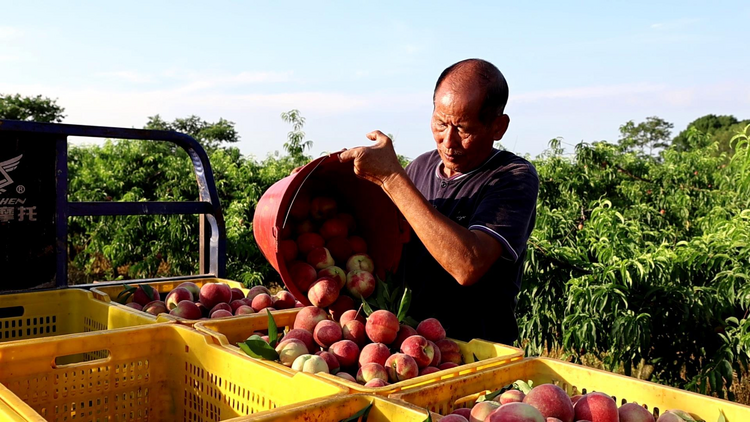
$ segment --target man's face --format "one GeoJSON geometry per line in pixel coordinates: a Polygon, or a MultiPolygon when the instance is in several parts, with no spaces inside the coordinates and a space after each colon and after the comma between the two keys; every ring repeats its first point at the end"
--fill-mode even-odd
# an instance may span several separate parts
{"type": "Polygon", "coordinates": [[[436,92],[431,124],[433,135],[437,145],[437,149],[444,165],[444,174],[449,177],[456,173],[465,173],[478,167],[488,158],[495,140],[499,140],[507,128],[507,116],[500,116],[487,125],[479,120],[479,113],[484,97],[483,90],[476,88],[463,88],[455,90],[447,83],[442,83],[436,92]]]}

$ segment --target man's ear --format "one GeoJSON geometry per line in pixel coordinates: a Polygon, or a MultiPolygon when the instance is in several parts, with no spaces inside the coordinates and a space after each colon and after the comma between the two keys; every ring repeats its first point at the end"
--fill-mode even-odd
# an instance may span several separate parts
{"type": "Polygon", "coordinates": [[[494,120],[493,125],[493,140],[498,141],[502,139],[508,128],[510,121],[510,117],[506,114],[502,114],[504,115],[499,116],[494,120]]]}

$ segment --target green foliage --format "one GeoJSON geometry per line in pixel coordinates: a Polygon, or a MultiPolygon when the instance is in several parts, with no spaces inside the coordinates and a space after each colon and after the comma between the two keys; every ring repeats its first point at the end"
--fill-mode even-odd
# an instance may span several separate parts
{"type": "Polygon", "coordinates": [[[739,121],[737,118],[731,115],[716,115],[710,114],[701,117],[688,124],[687,128],[681,132],[673,139],[672,144],[679,150],[686,150],[694,147],[689,134],[691,130],[696,130],[701,133],[707,134],[711,136],[711,140],[718,144],[719,152],[726,152],[731,154],[733,150],[730,141],[735,134],[743,129],[746,125],[750,124],[750,120],[739,121]]]}
{"type": "Polygon", "coordinates": [[[688,134],[693,150],[665,149],[660,163],[634,152],[623,152],[618,146],[603,142],[577,145],[573,158],[563,156],[558,142],[551,142],[551,150],[534,162],[541,180],[536,227],[530,239],[523,286],[519,298],[519,323],[524,347],[531,356],[560,346],[576,361],[589,352],[603,357],[608,370],[622,369],[627,375],[640,362],[653,366],[652,380],[705,392],[707,388],[724,397],[731,382],[731,369],[738,371],[750,360],[747,314],[750,304],[750,203],[750,155],[748,151],[748,127],[732,141],[736,152],[730,159],[710,137],[693,129],[688,134]]]}
{"type": "Polygon", "coordinates": [[[60,123],[64,118],[64,108],[58,105],[56,101],[40,95],[33,97],[23,97],[19,94],[11,95],[6,95],[0,94],[0,119],[5,119],[25,121],[33,121],[47,123],[60,123]]]}
{"type": "Polygon", "coordinates": [[[234,127],[234,123],[221,118],[215,123],[211,123],[203,120],[198,117],[193,115],[186,118],[178,118],[171,122],[166,122],[158,114],[150,117],[144,129],[174,131],[189,135],[201,144],[206,150],[212,150],[217,148],[224,143],[235,143],[239,141],[239,136],[234,127]]]}
{"type": "Polygon", "coordinates": [[[304,150],[312,148],[313,142],[309,140],[305,141],[305,133],[302,131],[305,121],[299,112],[299,110],[294,109],[287,112],[282,112],[281,117],[284,122],[292,124],[293,130],[288,133],[287,141],[284,145],[285,150],[292,158],[297,159],[304,158],[304,150]]]}
{"type": "Polygon", "coordinates": [[[670,135],[673,124],[666,121],[658,117],[648,117],[645,122],[635,124],[632,120],[625,123],[620,128],[621,137],[619,143],[623,150],[629,152],[638,152],[642,155],[653,156],[655,151],[669,146],[670,135]]]}

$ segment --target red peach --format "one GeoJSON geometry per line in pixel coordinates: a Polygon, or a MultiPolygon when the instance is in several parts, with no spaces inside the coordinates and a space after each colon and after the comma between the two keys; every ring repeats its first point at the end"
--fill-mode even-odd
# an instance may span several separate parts
{"type": "Polygon", "coordinates": [[[336,218],[345,222],[348,230],[351,234],[352,233],[356,230],[356,221],[354,217],[350,214],[348,213],[338,213],[337,217],[336,218]]]}
{"type": "Polygon", "coordinates": [[[236,300],[239,300],[245,298],[245,295],[240,288],[230,288],[231,294],[231,299],[229,302],[236,300]]]}
{"type": "Polygon", "coordinates": [[[346,323],[342,328],[342,338],[353,341],[360,347],[364,346],[365,342],[367,341],[365,325],[361,322],[357,320],[351,320],[346,323]]]}
{"type": "Polygon", "coordinates": [[[296,259],[298,255],[298,249],[297,242],[293,240],[282,240],[279,244],[279,251],[283,258],[284,262],[288,262],[292,261],[296,259]]]}
{"type": "Polygon", "coordinates": [[[236,310],[241,306],[246,306],[246,304],[244,300],[234,300],[228,304],[230,305],[230,306],[233,313],[236,313],[236,310]]]}
{"type": "Polygon", "coordinates": [[[210,309],[206,308],[203,304],[199,302],[195,302],[196,307],[198,308],[201,313],[202,316],[207,319],[210,309]]]}
{"type": "Polygon", "coordinates": [[[225,317],[229,317],[233,316],[231,312],[224,309],[218,309],[210,314],[210,318],[212,319],[225,317]]]}
{"type": "Polygon", "coordinates": [[[488,422],[545,422],[545,418],[540,411],[528,404],[524,403],[509,403],[499,407],[499,408],[491,413],[485,420],[488,422]]]}
{"type": "Polygon", "coordinates": [[[676,411],[670,410],[666,412],[661,414],[658,419],[657,422],[683,422],[686,420],[677,414],[673,412],[675,412],[676,411]]]}
{"type": "Polygon", "coordinates": [[[157,315],[163,313],[168,313],[169,311],[166,306],[166,304],[162,301],[153,301],[142,307],[142,311],[153,315],[157,315]]]}
{"type": "Polygon", "coordinates": [[[297,242],[298,250],[301,255],[305,257],[314,249],[317,248],[324,247],[325,243],[324,239],[320,235],[316,233],[311,232],[309,233],[303,233],[298,237],[297,242]]]}
{"type": "Polygon", "coordinates": [[[365,254],[355,254],[350,257],[347,261],[346,266],[346,271],[350,272],[354,270],[359,270],[366,271],[372,273],[374,269],[374,264],[372,259],[369,255],[365,254]]]}
{"type": "MultiPolygon", "coordinates": [[[[333,319],[335,321],[339,322],[341,317],[345,312],[349,310],[353,310],[355,307],[354,301],[351,297],[344,295],[339,295],[335,302],[329,306],[329,312],[333,319]]],[[[345,324],[341,324],[342,326],[345,324]]]]}
{"type": "Polygon", "coordinates": [[[366,320],[364,312],[358,310],[352,309],[353,310],[348,310],[344,312],[341,316],[339,320],[340,324],[344,325],[347,322],[354,319],[358,320],[364,324],[366,320]]]}
{"type": "Polygon", "coordinates": [[[310,286],[314,283],[317,278],[317,272],[313,266],[301,261],[297,261],[289,265],[288,270],[292,281],[302,292],[307,292],[310,286]]]}
{"type": "Polygon", "coordinates": [[[620,422],[654,422],[655,420],[653,415],[647,410],[642,406],[641,406],[636,403],[626,403],[619,407],[618,411],[619,417],[620,422]]]}
{"type": "Polygon", "coordinates": [[[293,232],[291,225],[287,225],[281,228],[280,239],[283,240],[287,240],[291,238],[292,236],[292,230],[293,232]]]}
{"type": "Polygon", "coordinates": [[[262,308],[257,311],[257,313],[265,315],[267,314],[267,310],[268,311],[274,312],[278,310],[276,309],[271,306],[263,308],[262,308]]]}
{"type": "Polygon", "coordinates": [[[317,231],[317,227],[316,227],[315,223],[308,219],[309,220],[305,220],[298,224],[295,228],[295,232],[297,236],[299,236],[305,233],[313,233],[317,231]]]}
{"type": "Polygon", "coordinates": [[[314,354],[321,357],[327,364],[329,369],[329,373],[333,374],[337,374],[340,369],[340,365],[338,361],[335,356],[331,353],[326,351],[318,351],[314,354]]]}
{"type": "Polygon", "coordinates": [[[336,357],[341,366],[345,368],[354,366],[360,353],[359,347],[353,342],[349,340],[342,340],[333,344],[332,344],[328,351],[336,357]]]}
{"type": "Polygon", "coordinates": [[[557,418],[551,417],[547,417],[545,421],[546,422],[561,422],[563,421],[557,418]]]}
{"type": "Polygon", "coordinates": [[[383,366],[377,363],[367,363],[359,368],[356,377],[358,383],[365,384],[373,379],[380,379],[384,381],[388,381],[388,374],[383,366]]]}
{"type": "Polygon", "coordinates": [[[288,339],[286,338],[276,346],[275,350],[279,355],[279,360],[284,366],[290,367],[296,358],[304,354],[308,354],[308,350],[302,341],[295,339],[288,339]]]}
{"type": "Polygon", "coordinates": [[[351,375],[345,372],[340,371],[335,375],[338,377],[346,380],[351,382],[355,382],[356,384],[356,379],[351,375]]]}
{"type": "Polygon", "coordinates": [[[460,415],[464,417],[468,420],[469,420],[471,412],[471,409],[469,408],[458,408],[460,409],[456,409],[450,414],[455,414],[460,415]]]}
{"type": "Polygon", "coordinates": [[[313,334],[309,330],[298,328],[296,328],[289,331],[284,337],[284,339],[297,339],[303,342],[306,346],[308,350],[308,353],[313,353],[319,350],[319,348],[315,342],[313,334]]]}
{"type": "Polygon", "coordinates": [[[244,305],[242,305],[235,310],[234,315],[246,315],[253,314],[255,313],[254,309],[250,306],[244,305]]]}
{"type": "Polygon", "coordinates": [[[285,290],[280,290],[282,291],[277,292],[275,296],[273,301],[273,305],[275,308],[280,310],[293,308],[296,301],[295,297],[289,292],[285,290]]]}
{"type": "Polygon", "coordinates": [[[452,414],[445,416],[440,419],[441,422],[468,422],[468,419],[461,415],[455,414],[452,414]]]}
{"type": "Polygon", "coordinates": [[[440,350],[435,343],[428,340],[433,349],[433,359],[430,364],[430,366],[438,367],[439,365],[442,361],[442,356],[440,350]]]}
{"type": "MultiPolygon", "coordinates": [[[[143,306],[136,302],[130,302],[125,305],[125,306],[130,307],[139,311],[143,310],[143,306]]],[[[151,301],[153,302],[148,302],[151,303],[156,301],[151,301]]]]}
{"type": "Polygon", "coordinates": [[[316,247],[307,254],[307,263],[313,266],[317,270],[321,270],[331,266],[336,265],[329,251],[324,247],[316,247]]]}
{"type": "Polygon", "coordinates": [[[265,293],[261,293],[253,298],[251,307],[257,312],[264,308],[273,306],[273,300],[271,296],[265,293]]]}
{"type": "Polygon", "coordinates": [[[190,282],[184,282],[177,286],[179,289],[180,287],[188,289],[191,293],[193,298],[193,302],[199,300],[200,288],[196,283],[190,282]]]}
{"type": "Polygon", "coordinates": [[[363,347],[359,356],[359,366],[374,362],[384,366],[387,360],[391,355],[390,351],[386,345],[381,343],[370,343],[363,347]]]}
{"type": "Polygon", "coordinates": [[[224,310],[230,313],[231,314],[232,313],[232,309],[230,305],[226,303],[220,303],[215,306],[209,311],[209,318],[215,312],[219,310],[224,310]]]}
{"type": "Polygon", "coordinates": [[[386,360],[385,367],[388,373],[390,382],[397,382],[413,378],[419,375],[419,370],[416,362],[412,357],[402,353],[395,353],[386,360]]]}
{"type": "Polygon", "coordinates": [[[317,276],[318,278],[327,277],[334,278],[332,279],[337,280],[339,286],[339,290],[345,287],[347,278],[346,273],[340,268],[336,266],[330,266],[318,271],[317,276]]]}
{"type": "Polygon", "coordinates": [[[502,404],[505,404],[513,402],[523,402],[525,395],[522,391],[518,390],[508,390],[503,393],[495,398],[495,402],[496,401],[502,404]]]}
{"type": "Polygon", "coordinates": [[[329,320],[323,320],[318,323],[315,328],[313,333],[315,341],[324,348],[327,348],[334,343],[342,339],[342,328],[336,322],[329,320]]]}
{"type": "Polygon", "coordinates": [[[313,218],[317,220],[322,220],[326,219],[331,218],[337,214],[337,204],[335,200],[329,197],[318,196],[312,199],[310,206],[310,213],[313,218]]]}
{"type": "Polygon", "coordinates": [[[336,262],[345,264],[348,259],[353,253],[352,248],[347,238],[343,237],[334,237],[327,241],[325,246],[330,252],[332,256],[336,262]]]}
{"type": "Polygon", "coordinates": [[[412,357],[415,361],[420,369],[424,368],[430,365],[434,356],[434,350],[426,338],[419,335],[408,337],[404,342],[403,341],[400,351],[405,354],[412,357]]]}
{"type": "Polygon", "coordinates": [[[368,298],[375,290],[377,282],[373,275],[367,271],[359,270],[352,270],[347,275],[346,289],[357,299],[364,298],[368,298]]]}
{"type": "Polygon", "coordinates": [[[296,308],[304,308],[305,306],[302,302],[298,301],[297,302],[296,300],[294,308],[295,307],[296,308]]]}
{"type": "Polygon", "coordinates": [[[580,395],[575,395],[571,397],[571,401],[573,405],[575,405],[577,401],[578,401],[584,396],[579,394],[580,395]]]}
{"type": "Polygon", "coordinates": [[[366,326],[366,332],[371,341],[386,344],[391,344],[395,339],[400,328],[400,324],[396,316],[391,312],[384,310],[377,310],[370,315],[367,319],[366,326]]]}
{"type": "Polygon", "coordinates": [[[231,301],[232,296],[231,289],[228,285],[221,283],[207,283],[202,286],[199,294],[200,302],[209,309],[211,309],[217,304],[222,302],[227,303],[231,301]]]}
{"type": "Polygon", "coordinates": [[[500,407],[499,403],[492,401],[485,401],[475,404],[471,410],[470,415],[470,421],[475,422],[482,422],[488,419],[488,416],[500,407]]]}
{"type": "Polygon", "coordinates": [[[142,286],[143,285],[138,285],[133,295],[133,300],[131,301],[138,303],[141,307],[153,301],[160,300],[160,295],[158,291],[154,288],[150,289],[151,297],[142,286]]]}
{"type": "Polygon", "coordinates": [[[459,365],[453,362],[443,362],[437,367],[441,370],[444,370],[454,368],[459,366],[459,365]]]}
{"type": "Polygon", "coordinates": [[[377,378],[375,378],[366,383],[364,386],[370,388],[377,388],[384,387],[389,385],[389,383],[381,379],[377,378]]]}
{"type": "Polygon", "coordinates": [[[599,392],[585,394],[574,406],[576,420],[589,420],[595,422],[606,422],[619,420],[618,408],[616,403],[609,395],[599,392]]]}
{"type": "Polygon", "coordinates": [[[434,366],[428,366],[419,371],[419,375],[425,375],[433,373],[441,371],[440,370],[440,369],[434,366]]]}
{"type": "Polygon", "coordinates": [[[340,219],[336,218],[332,218],[325,221],[321,227],[319,232],[322,237],[327,240],[337,237],[348,237],[348,230],[347,223],[340,219]]]}
{"type": "Polygon", "coordinates": [[[309,213],[311,204],[309,192],[305,190],[300,190],[294,198],[292,204],[290,204],[289,215],[297,220],[301,220],[307,217],[309,213]]]}
{"type": "Polygon", "coordinates": [[[564,422],[573,422],[575,414],[569,397],[566,392],[556,385],[547,383],[536,386],[524,397],[523,402],[534,407],[545,417],[555,417],[560,419],[564,422]]]}
{"type": "Polygon", "coordinates": [[[397,336],[392,345],[391,345],[394,349],[399,350],[402,344],[405,339],[414,335],[418,335],[417,331],[412,327],[402,323],[400,326],[397,336]]]}
{"type": "Polygon", "coordinates": [[[350,236],[348,239],[353,253],[360,254],[367,254],[368,250],[367,244],[363,238],[359,236],[350,236]]]}
{"type": "Polygon", "coordinates": [[[293,328],[299,328],[304,329],[312,333],[316,325],[321,321],[327,319],[327,314],[324,309],[313,306],[306,306],[299,311],[295,319],[293,328]]]}
{"type": "Polygon", "coordinates": [[[313,305],[319,307],[324,308],[334,303],[339,296],[339,291],[338,282],[329,277],[324,277],[317,280],[310,288],[308,294],[308,298],[313,305]]]}
{"type": "MultiPolygon", "coordinates": [[[[251,301],[258,295],[263,293],[269,295],[270,297],[271,293],[266,287],[261,285],[257,285],[249,289],[247,294],[246,295],[246,299],[248,299],[251,301]]],[[[249,305],[253,302],[249,302],[251,303],[247,305],[249,305]]]]}
{"type": "Polygon", "coordinates": [[[444,329],[438,320],[434,318],[428,318],[421,322],[417,327],[417,332],[428,340],[435,342],[445,339],[446,333],[444,329]]]}

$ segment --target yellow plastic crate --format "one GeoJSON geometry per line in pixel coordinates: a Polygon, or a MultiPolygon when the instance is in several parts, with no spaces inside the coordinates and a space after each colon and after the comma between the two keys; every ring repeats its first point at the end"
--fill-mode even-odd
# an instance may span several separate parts
{"type": "Polygon", "coordinates": [[[81,289],[65,288],[56,290],[0,295],[0,344],[11,341],[74,334],[155,323],[154,319],[146,317],[143,313],[132,312],[131,308],[116,306],[96,300],[91,292],[81,289]]]}
{"type": "MultiPolygon", "coordinates": [[[[122,284],[92,287],[90,291],[94,294],[94,297],[102,301],[111,303],[115,306],[129,309],[155,322],[163,322],[174,321],[186,325],[191,326],[197,322],[197,320],[190,320],[167,314],[161,314],[157,316],[144,312],[119,304],[116,300],[118,296],[124,289],[124,284],[135,286],[139,284],[137,280],[130,281],[122,284]]],[[[161,300],[166,299],[166,294],[184,282],[192,282],[201,287],[205,284],[210,283],[221,283],[229,285],[232,288],[240,288],[246,296],[249,289],[245,288],[243,284],[235,281],[216,278],[207,278],[204,279],[156,282],[146,283],[160,293],[161,300]]],[[[132,301],[132,296],[128,301],[132,301]]]]}
{"type": "Polygon", "coordinates": [[[719,399],[616,374],[558,360],[545,358],[528,358],[521,361],[500,367],[488,369],[472,374],[391,395],[390,398],[402,400],[444,415],[448,414],[457,408],[470,407],[480,395],[496,390],[517,380],[532,380],[535,385],[550,383],[558,385],[570,395],[583,394],[596,391],[605,393],[613,397],[619,405],[629,402],[636,402],[647,407],[656,416],[665,411],[672,409],[681,409],[692,414],[696,418],[708,421],[716,421],[723,410],[727,422],[743,422],[750,421],[750,407],[719,399]]]}
{"type": "MultiPolygon", "coordinates": [[[[345,387],[353,394],[360,393],[374,394],[385,396],[404,390],[444,380],[521,360],[523,356],[523,351],[517,348],[476,339],[466,342],[455,340],[461,350],[465,364],[456,367],[377,388],[367,387],[354,382],[348,381],[330,374],[316,374],[321,377],[345,387]]],[[[195,325],[196,329],[216,337],[220,344],[234,351],[240,351],[237,343],[245,341],[255,331],[267,330],[268,324],[267,314],[258,314],[228,319],[222,319],[202,321],[195,325]]],[[[280,331],[292,328],[297,314],[301,308],[297,308],[273,313],[274,319],[280,331]]],[[[295,371],[278,363],[262,360],[266,364],[276,368],[294,373],[295,371]]]]}
{"type": "MultiPolygon", "coordinates": [[[[270,412],[265,412],[243,418],[234,419],[230,422],[338,422],[355,414],[372,402],[368,417],[368,422],[385,422],[389,421],[410,422],[424,422],[429,414],[426,410],[401,402],[382,397],[369,395],[346,395],[322,399],[312,400],[296,405],[287,406],[270,412]]],[[[433,414],[433,422],[440,416],[433,414]]]]}
{"type": "Polygon", "coordinates": [[[93,420],[141,421],[216,421],[230,419],[305,401],[346,392],[341,387],[305,373],[292,374],[253,362],[216,344],[213,338],[183,325],[168,323],[72,336],[41,339],[0,345],[0,383],[8,389],[0,392],[0,420],[37,420],[41,417],[48,421],[93,420]],[[27,418],[29,406],[36,413],[27,418]]]}

